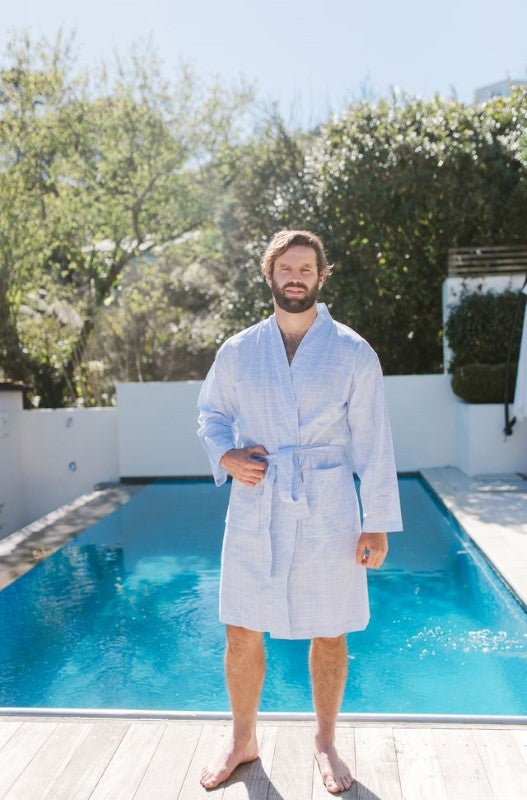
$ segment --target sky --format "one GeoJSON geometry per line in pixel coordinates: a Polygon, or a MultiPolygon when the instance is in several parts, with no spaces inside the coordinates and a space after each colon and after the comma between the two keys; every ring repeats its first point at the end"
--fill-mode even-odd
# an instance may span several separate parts
{"type": "Polygon", "coordinates": [[[423,0],[318,0],[186,0],[19,0],[2,0],[0,7],[0,44],[2,52],[11,31],[22,29],[53,39],[61,25],[65,31],[75,30],[78,64],[89,67],[103,60],[111,61],[114,49],[124,55],[132,44],[150,36],[163,63],[167,77],[174,75],[181,60],[191,63],[205,81],[218,76],[226,85],[235,86],[241,77],[255,84],[258,96],[264,103],[276,100],[285,118],[308,128],[363,96],[373,99],[389,95],[392,88],[425,98],[436,93],[472,104],[475,89],[506,78],[527,79],[527,0],[442,0],[430,3],[423,0]]]}

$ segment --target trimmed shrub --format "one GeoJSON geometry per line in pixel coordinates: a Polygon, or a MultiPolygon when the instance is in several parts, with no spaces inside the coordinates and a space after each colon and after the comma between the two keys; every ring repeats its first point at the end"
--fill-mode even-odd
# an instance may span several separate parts
{"type": "MultiPolygon", "coordinates": [[[[469,364],[499,364],[506,361],[511,333],[519,301],[519,292],[509,290],[499,294],[492,292],[485,293],[477,292],[464,294],[459,303],[452,311],[448,319],[445,330],[449,345],[453,352],[453,357],[448,371],[453,372],[457,367],[469,364]]],[[[511,363],[517,364],[521,337],[521,323],[517,320],[511,356],[511,363]]],[[[525,295],[521,295],[524,304],[526,299],[525,295]]]]}
{"type": "MultiPolygon", "coordinates": [[[[506,363],[492,364],[473,363],[456,367],[453,372],[452,381],[452,388],[455,394],[467,402],[472,403],[499,403],[504,402],[506,363]]],[[[509,385],[508,402],[512,402],[514,398],[514,391],[516,376],[517,364],[511,364],[509,372],[509,385]]]]}

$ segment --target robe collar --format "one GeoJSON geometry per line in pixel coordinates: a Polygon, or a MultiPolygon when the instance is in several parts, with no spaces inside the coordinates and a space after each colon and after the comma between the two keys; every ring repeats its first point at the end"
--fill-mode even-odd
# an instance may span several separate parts
{"type": "MultiPolygon", "coordinates": [[[[300,348],[306,337],[310,336],[312,331],[315,331],[325,322],[333,320],[325,303],[321,302],[317,302],[316,305],[317,314],[315,318],[302,339],[299,346],[300,348]]],[[[280,340],[283,342],[280,330],[276,319],[276,315],[274,312],[269,319],[276,333],[280,336],[280,340]]]]}
{"type": "MultiPolygon", "coordinates": [[[[301,340],[291,364],[289,364],[281,332],[274,313],[269,319],[271,326],[272,336],[279,356],[274,365],[278,378],[284,381],[284,385],[290,385],[295,396],[306,379],[316,368],[317,360],[311,343],[316,334],[333,321],[325,303],[317,303],[317,315],[301,340]]],[[[318,352],[319,357],[322,357],[322,353],[318,352]]]]}

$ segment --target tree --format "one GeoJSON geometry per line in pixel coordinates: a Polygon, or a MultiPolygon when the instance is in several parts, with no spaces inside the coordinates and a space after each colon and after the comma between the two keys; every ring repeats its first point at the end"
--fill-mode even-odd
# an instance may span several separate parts
{"type": "Polygon", "coordinates": [[[242,132],[243,115],[252,97],[248,87],[227,91],[216,85],[204,90],[190,69],[184,66],[174,86],[163,80],[159,65],[149,49],[145,54],[134,50],[128,62],[119,62],[112,81],[105,71],[91,84],[87,75],[74,75],[70,54],[72,46],[60,37],[51,49],[24,36],[13,39],[8,48],[8,63],[0,74],[1,229],[0,334],[3,342],[0,365],[6,375],[32,382],[44,405],[59,405],[77,398],[76,376],[99,312],[119,287],[125,268],[146,253],[156,253],[188,233],[210,225],[220,203],[228,175],[225,157],[242,132]],[[20,309],[32,296],[26,292],[44,283],[51,302],[58,292],[77,313],[77,325],[70,326],[57,349],[61,357],[47,361],[34,338],[35,327],[20,309]],[[49,380],[41,381],[43,364],[49,380]]]}
{"type": "Polygon", "coordinates": [[[254,321],[268,308],[268,293],[262,294],[257,262],[271,234],[281,227],[309,228],[322,236],[335,269],[322,294],[335,316],[362,334],[378,351],[386,374],[439,372],[442,367],[442,336],[441,289],[446,273],[448,247],[524,243],[527,212],[527,168],[524,132],[527,128],[527,91],[518,89],[510,98],[498,98],[481,106],[471,107],[436,96],[428,101],[401,96],[373,103],[360,101],[304,138],[285,133],[293,149],[279,147],[280,139],[276,135],[248,161],[242,186],[255,187],[252,205],[238,188],[234,203],[250,209],[252,224],[245,220],[246,212],[230,212],[246,242],[244,270],[248,278],[232,288],[226,313],[227,332],[254,321]]]}

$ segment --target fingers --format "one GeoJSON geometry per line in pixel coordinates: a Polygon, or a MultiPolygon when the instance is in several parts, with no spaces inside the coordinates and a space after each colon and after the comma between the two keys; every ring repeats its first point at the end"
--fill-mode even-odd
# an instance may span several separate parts
{"type": "Polygon", "coordinates": [[[251,455],[255,454],[262,455],[264,456],[268,454],[267,450],[261,445],[256,445],[254,446],[249,446],[245,448],[247,452],[251,455]]]}
{"type": "Polygon", "coordinates": [[[370,535],[362,534],[357,545],[356,556],[355,560],[357,565],[363,566],[375,569],[379,568],[385,560],[388,550],[388,546],[386,536],[382,534],[374,534],[370,535]]]}
{"type": "Polygon", "coordinates": [[[260,483],[266,472],[268,466],[264,456],[268,454],[263,445],[256,445],[243,448],[233,449],[223,456],[222,464],[232,476],[236,480],[248,487],[253,487],[260,483]]]}

